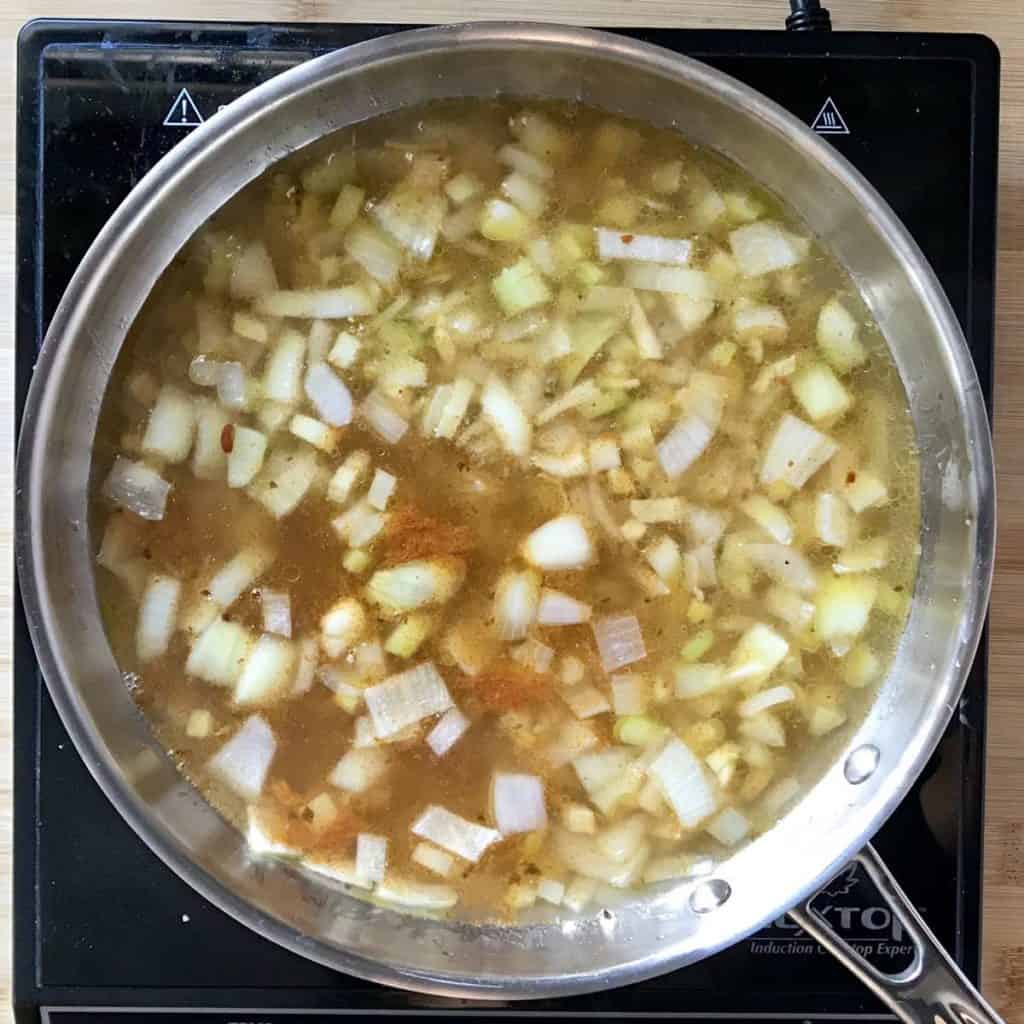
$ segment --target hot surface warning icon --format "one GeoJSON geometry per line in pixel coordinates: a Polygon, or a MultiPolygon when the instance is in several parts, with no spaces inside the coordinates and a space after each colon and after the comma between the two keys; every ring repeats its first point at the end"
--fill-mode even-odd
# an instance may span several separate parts
{"type": "Polygon", "coordinates": [[[850,134],[848,127],[832,97],[828,97],[821,109],[811,124],[812,129],[819,134],[828,135],[846,135],[850,134]]]}
{"type": "Polygon", "coordinates": [[[195,127],[200,125],[205,121],[186,88],[182,88],[176,97],[163,121],[163,126],[186,127],[195,127]]]}

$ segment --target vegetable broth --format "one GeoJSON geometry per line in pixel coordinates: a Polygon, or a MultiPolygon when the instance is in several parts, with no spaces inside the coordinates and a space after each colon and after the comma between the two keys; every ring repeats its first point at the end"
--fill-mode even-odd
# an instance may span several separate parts
{"type": "Polygon", "coordinates": [[[848,278],[787,208],[742,171],[673,134],[576,106],[470,101],[387,116],[339,133],[275,166],[219,211],[166,271],[137,319],[111,380],[95,445],[94,518],[99,542],[97,587],[112,647],[142,709],[183,772],[249,837],[255,855],[293,857],[364,894],[412,910],[483,918],[527,913],[538,900],[578,911],[609,886],[629,889],[694,873],[770,826],[804,791],[814,748],[825,748],[865,711],[903,627],[917,564],[918,470],[905,394],[885,345],[848,278]]]}

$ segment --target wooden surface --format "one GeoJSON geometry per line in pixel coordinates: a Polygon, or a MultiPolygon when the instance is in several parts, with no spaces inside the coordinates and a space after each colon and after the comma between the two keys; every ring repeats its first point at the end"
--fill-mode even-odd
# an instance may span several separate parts
{"type": "MultiPolygon", "coordinates": [[[[983,989],[1009,1022],[1024,1023],[1024,690],[1019,682],[1024,656],[1024,443],[1024,248],[1024,0],[830,0],[836,29],[984,32],[995,40],[1003,53],[999,225],[999,273],[996,354],[996,441],[999,490],[999,548],[991,624],[983,989]]],[[[176,18],[197,20],[418,22],[494,18],[530,18],[595,25],[781,28],[787,8],[784,0],[637,0],[549,0],[545,4],[519,0],[399,0],[390,4],[375,0],[180,0],[175,6],[148,0],[52,0],[45,5],[24,0],[8,0],[0,6],[0,121],[6,134],[0,156],[0,444],[0,667],[10,680],[12,473],[14,200],[14,37],[21,24],[34,17],[176,18]]],[[[0,1005],[9,1005],[10,828],[11,814],[9,685],[0,690],[0,840],[0,1005]]]]}

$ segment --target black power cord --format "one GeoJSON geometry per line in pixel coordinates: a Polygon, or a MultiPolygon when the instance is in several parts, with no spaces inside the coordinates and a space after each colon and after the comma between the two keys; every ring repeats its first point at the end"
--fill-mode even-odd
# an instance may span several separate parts
{"type": "Polygon", "coordinates": [[[826,8],[821,7],[819,0],[790,0],[790,4],[792,13],[786,19],[786,31],[822,31],[827,32],[832,30],[830,11],[826,8]]]}

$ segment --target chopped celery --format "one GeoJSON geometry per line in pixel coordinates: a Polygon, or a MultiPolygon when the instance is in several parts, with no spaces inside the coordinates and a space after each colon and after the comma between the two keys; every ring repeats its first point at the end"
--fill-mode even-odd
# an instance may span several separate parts
{"type": "Polygon", "coordinates": [[[513,316],[526,310],[546,303],[551,300],[551,293],[543,278],[530,260],[525,258],[505,269],[492,280],[491,285],[493,293],[507,316],[513,316]]]}
{"type": "Polygon", "coordinates": [[[681,660],[687,663],[696,663],[710,650],[714,643],[714,632],[709,627],[700,630],[689,639],[680,652],[681,660]]]}

